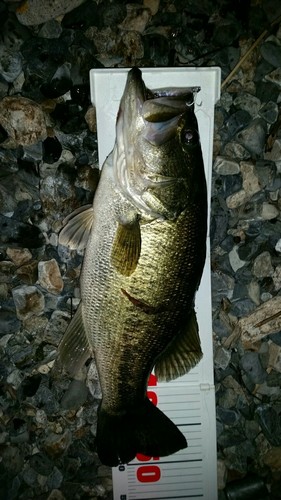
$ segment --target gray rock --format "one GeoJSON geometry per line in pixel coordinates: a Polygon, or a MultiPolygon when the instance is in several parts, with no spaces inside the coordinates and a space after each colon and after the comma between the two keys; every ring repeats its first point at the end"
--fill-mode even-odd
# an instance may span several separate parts
{"type": "Polygon", "coordinates": [[[234,100],[233,104],[237,107],[235,108],[241,109],[247,112],[251,116],[255,118],[258,114],[261,104],[260,100],[255,96],[251,94],[247,93],[240,93],[234,100]]]}
{"type": "Polygon", "coordinates": [[[233,409],[227,409],[220,407],[218,407],[217,410],[217,414],[220,419],[225,425],[229,426],[234,425],[239,421],[240,417],[239,413],[237,410],[233,409]]]}
{"type": "Polygon", "coordinates": [[[272,405],[268,404],[258,405],[256,409],[256,415],[259,423],[265,435],[269,442],[273,446],[281,446],[281,422],[279,413],[272,405]]]}
{"type": "Polygon", "coordinates": [[[270,252],[266,251],[258,255],[254,261],[253,266],[253,274],[258,278],[262,278],[270,276],[272,276],[274,271],[272,264],[270,252]]]}
{"type": "Polygon", "coordinates": [[[70,446],[72,439],[71,431],[67,429],[63,434],[50,433],[45,440],[43,445],[46,452],[49,457],[53,459],[62,456],[70,446]]]}
{"type": "Polygon", "coordinates": [[[260,119],[261,118],[256,118],[245,128],[236,135],[236,140],[254,157],[259,157],[262,153],[264,149],[267,129],[264,120],[260,119]]]}
{"type": "Polygon", "coordinates": [[[11,83],[19,76],[22,70],[23,59],[20,53],[13,51],[6,47],[2,45],[0,48],[0,71],[1,75],[6,82],[11,83]]]}
{"type": "Polygon", "coordinates": [[[250,158],[250,152],[243,145],[238,142],[234,140],[233,140],[229,142],[228,142],[223,149],[223,153],[226,157],[227,156],[236,160],[246,160],[250,158]]]}
{"type": "Polygon", "coordinates": [[[43,408],[46,414],[49,415],[56,414],[59,410],[59,404],[55,397],[55,396],[51,390],[47,387],[44,385],[42,383],[36,393],[35,398],[38,405],[43,408]]]}
{"type": "Polygon", "coordinates": [[[229,116],[226,120],[224,124],[225,129],[227,130],[228,138],[230,139],[235,136],[238,132],[248,126],[251,121],[251,115],[248,111],[241,109],[237,111],[236,111],[229,116]]]}
{"type": "Polygon", "coordinates": [[[61,485],[63,481],[63,476],[60,470],[55,466],[52,472],[49,476],[47,480],[47,485],[49,490],[57,489],[60,488],[61,485]]]}
{"type": "Polygon", "coordinates": [[[259,110],[259,114],[266,122],[270,124],[274,124],[276,121],[278,117],[278,107],[277,103],[270,101],[269,101],[263,105],[259,110]]]}
{"type": "Polygon", "coordinates": [[[238,246],[234,246],[230,253],[229,254],[229,262],[235,274],[237,270],[243,267],[244,267],[247,262],[240,259],[239,255],[238,254],[238,246]]]}
{"type": "Polygon", "coordinates": [[[251,381],[255,384],[262,384],[265,380],[267,375],[260,362],[259,354],[255,352],[246,352],[242,357],[240,361],[240,365],[251,381]]]}
{"type": "Polygon", "coordinates": [[[267,41],[261,45],[261,49],[260,49],[262,57],[270,64],[274,67],[277,68],[281,67],[281,46],[276,44],[272,41],[267,41]]]}
{"type": "Polygon", "coordinates": [[[265,76],[265,80],[275,84],[280,88],[281,86],[281,67],[279,67],[271,72],[265,76]]]}
{"type": "Polygon", "coordinates": [[[76,409],[83,405],[87,399],[88,393],[88,389],[85,384],[82,380],[72,380],[72,381],[67,391],[63,397],[61,403],[61,407],[64,409],[76,409]]]}
{"type": "Polygon", "coordinates": [[[8,334],[12,334],[18,332],[20,329],[21,324],[14,311],[6,311],[2,309],[2,311],[0,308],[0,337],[8,334]]]}
{"type": "Polygon", "coordinates": [[[55,310],[52,314],[50,319],[45,329],[43,336],[43,341],[56,346],[57,347],[70,321],[70,316],[67,312],[55,310]]]}
{"type": "Polygon", "coordinates": [[[55,19],[52,19],[43,24],[38,34],[39,37],[52,39],[55,38],[59,38],[62,32],[62,28],[60,23],[55,19]]]}
{"type": "Polygon", "coordinates": [[[221,175],[232,175],[237,174],[240,172],[240,168],[238,163],[229,159],[219,156],[215,159],[214,166],[214,171],[221,175]]]}
{"type": "Polygon", "coordinates": [[[12,291],[14,301],[18,318],[21,319],[26,319],[34,315],[38,316],[42,314],[44,310],[45,304],[44,297],[42,293],[37,287],[33,286],[24,285],[14,288],[12,291]]]}
{"type": "Polygon", "coordinates": [[[214,360],[215,368],[221,369],[224,370],[227,368],[231,359],[231,352],[221,346],[216,349],[214,360]]]}

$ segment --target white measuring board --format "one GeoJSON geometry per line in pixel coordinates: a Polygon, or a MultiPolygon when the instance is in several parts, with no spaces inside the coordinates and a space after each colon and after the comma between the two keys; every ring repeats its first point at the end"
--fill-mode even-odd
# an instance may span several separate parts
{"type": "MultiPolygon", "coordinates": [[[[150,376],[148,390],[150,399],[177,425],[187,439],[188,447],[168,457],[150,457],[138,456],[128,464],[113,468],[113,484],[114,500],[177,500],[194,500],[200,498],[206,500],[217,500],[217,477],[215,396],[213,376],[212,324],[211,307],[210,252],[209,233],[208,229],[206,262],[200,286],[196,296],[195,307],[198,321],[203,357],[199,364],[187,374],[169,383],[157,382],[155,375],[150,376]]],[[[149,89],[165,87],[201,87],[195,98],[195,111],[198,123],[208,191],[208,228],[209,228],[214,118],[214,106],[220,96],[220,68],[140,68],[146,85],[149,89]]],[[[115,123],[120,100],[125,86],[128,69],[104,69],[90,70],[91,100],[96,109],[99,159],[100,167],[115,144],[115,123]]]]}

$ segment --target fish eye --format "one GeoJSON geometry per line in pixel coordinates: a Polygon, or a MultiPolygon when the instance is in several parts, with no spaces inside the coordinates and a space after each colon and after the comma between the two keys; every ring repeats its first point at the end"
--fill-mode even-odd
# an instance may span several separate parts
{"type": "Polygon", "coordinates": [[[184,146],[193,146],[197,144],[198,142],[198,133],[196,130],[189,128],[184,128],[181,133],[181,139],[184,146]]]}

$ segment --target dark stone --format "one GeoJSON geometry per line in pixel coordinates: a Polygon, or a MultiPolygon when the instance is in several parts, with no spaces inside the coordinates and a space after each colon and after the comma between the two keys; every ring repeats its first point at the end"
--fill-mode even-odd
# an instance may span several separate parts
{"type": "Polygon", "coordinates": [[[215,54],[214,55],[215,64],[221,67],[222,75],[222,79],[226,78],[227,76],[237,63],[239,59],[240,55],[240,49],[235,47],[224,47],[215,54]]]}
{"type": "MultiPolygon", "coordinates": [[[[266,382],[268,387],[280,387],[281,385],[281,373],[272,370],[267,376],[266,382]]],[[[280,340],[280,344],[279,342],[278,345],[281,345],[281,335],[279,332],[279,334],[275,334],[271,336],[269,337],[273,340],[274,342],[274,340],[273,336],[275,335],[279,335],[280,340]]]]}
{"type": "Polygon", "coordinates": [[[2,3],[0,5],[0,28],[3,28],[8,18],[8,6],[6,4],[2,3]]]}
{"type": "Polygon", "coordinates": [[[280,413],[271,404],[267,404],[257,406],[256,411],[256,415],[259,423],[263,431],[265,436],[269,442],[273,446],[281,446],[281,418],[280,413]]]}
{"type": "Polygon", "coordinates": [[[42,378],[40,374],[36,375],[34,375],[24,379],[21,385],[21,389],[23,397],[23,398],[27,397],[31,397],[35,395],[40,385],[42,378]]]}
{"type": "Polygon", "coordinates": [[[234,240],[232,235],[228,235],[220,244],[220,246],[221,248],[229,253],[233,248],[234,244],[234,240]]]}
{"type": "Polygon", "coordinates": [[[122,1],[118,1],[112,2],[110,1],[106,1],[99,5],[99,14],[100,16],[99,20],[102,26],[109,27],[116,26],[123,21],[126,16],[126,2],[122,1]]]}
{"type": "Polygon", "coordinates": [[[238,110],[229,115],[224,124],[226,128],[228,134],[228,138],[230,139],[235,136],[238,132],[248,126],[252,119],[250,114],[247,111],[243,110],[238,110]]]}
{"type": "Polygon", "coordinates": [[[214,320],[213,321],[213,329],[216,335],[221,338],[226,337],[228,337],[230,333],[230,329],[226,326],[226,324],[219,319],[218,318],[214,320]]]}
{"type": "Polygon", "coordinates": [[[169,40],[165,37],[161,35],[157,34],[148,34],[143,37],[144,58],[149,61],[151,66],[168,66],[170,61],[170,47],[169,40]]]}
{"type": "MultiPolygon", "coordinates": [[[[266,82],[258,80],[256,84],[256,95],[260,100],[262,102],[266,103],[269,101],[277,102],[277,99],[279,95],[279,91],[278,86],[270,82],[266,82]]],[[[267,74],[268,72],[264,73],[267,74]]]]}
{"type": "Polygon", "coordinates": [[[236,424],[239,420],[241,416],[240,416],[238,411],[234,409],[230,409],[219,407],[217,409],[217,414],[221,421],[226,425],[232,425],[236,424]]]}
{"type": "Polygon", "coordinates": [[[222,180],[222,184],[223,194],[225,198],[234,193],[241,190],[242,186],[242,178],[241,174],[233,174],[235,175],[231,175],[223,176],[222,180]]]}
{"type": "Polygon", "coordinates": [[[44,96],[51,99],[59,97],[63,95],[70,90],[72,86],[72,82],[70,78],[66,76],[62,76],[61,78],[54,77],[48,82],[42,84],[40,88],[41,91],[44,96]]]}
{"type": "Polygon", "coordinates": [[[75,165],[79,167],[88,165],[90,161],[88,155],[85,153],[83,153],[77,157],[75,163],[75,165]]]}
{"type": "Polygon", "coordinates": [[[0,214],[0,244],[5,244],[9,246],[16,246],[29,248],[31,249],[41,247],[45,244],[45,239],[39,228],[30,224],[26,224],[18,221],[12,218],[6,217],[0,214]]]}
{"type": "Polygon", "coordinates": [[[43,161],[49,164],[52,164],[59,160],[60,157],[62,152],[62,147],[57,137],[53,136],[55,137],[47,137],[43,142],[43,161]]]}
{"type": "Polygon", "coordinates": [[[262,60],[257,66],[255,72],[254,81],[260,84],[261,80],[265,77],[264,76],[271,72],[274,68],[271,64],[264,60],[262,60]]]}
{"type": "Polygon", "coordinates": [[[71,457],[78,459],[81,461],[81,465],[84,467],[89,465],[93,465],[95,461],[94,454],[88,450],[83,441],[79,440],[76,440],[71,443],[69,448],[68,451],[68,456],[71,457]]]}
{"type": "Polygon", "coordinates": [[[72,101],[65,101],[65,102],[57,104],[55,110],[50,114],[54,119],[60,123],[60,127],[63,132],[67,134],[76,133],[87,128],[87,125],[84,118],[85,111],[76,103],[72,101]]]}
{"type": "Polygon", "coordinates": [[[4,142],[8,137],[8,133],[7,132],[3,127],[4,126],[0,125],[0,144],[4,142]]]}
{"type": "Polygon", "coordinates": [[[225,19],[220,22],[216,23],[212,40],[213,44],[223,47],[233,44],[235,45],[235,42],[239,36],[241,32],[241,25],[236,19],[229,16],[229,18],[225,19]]]}
{"type": "Polygon", "coordinates": [[[53,466],[52,462],[46,455],[41,452],[40,452],[30,456],[30,465],[37,473],[45,476],[50,474],[52,470],[53,466]]]}
{"type": "Polygon", "coordinates": [[[11,359],[16,366],[19,367],[24,367],[28,366],[32,363],[34,351],[33,349],[34,347],[33,345],[30,345],[22,347],[18,350],[12,354],[11,359]]]}
{"type": "Polygon", "coordinates": [[[267,128],[266,123],[263,119],[256,118],[245,128],[239,132],[236,136],[237,141],[245,147],[251,154],[254,159],[260,156],[264,149],[266,137],[267,128]]]}
{"type": "Polygon", "coordinates": [[[281,330],[280,332],[273,334],[269,335],[269,338],[276,344],[280,346],[281,346],[281,330]]]}
{"type": "Polygon", "coordinates": [[[85,106],[90,105],[90,89],[89,84],[76,84],[71,87],[71,89],[70,93],[72,101],[79,104],[84,107],[85,106]]]}
{"type": "Polygon", "coordinates": [[[257,500],[269,500],[269,496],[268,491],[262,478],[254,474],[249,474],[245,477],[231,482],[226,486],[225,491],[228,499],[232,499],[257,500]]]}
{"type": "Polygon", "coordinates": [[[5,335],[8,334],[12,334],[18,332],[20,328],[21,324],[21,323],[18,319],[15,312],[13,311],[9,311],[2,309],[0,309],[0,337],[5,335]]]}
{"type": "Polygon", "coordinates": [[[56,400],[52,391],[46,386],[42,384],[41,384],[38,389],[35,395],[35,398],[38,405],[43,408],[47,415],[50,415],[58,413],[59,409],[59,404],[57,400],[56,400]]]}
{"type": "Polygon", "coordinates": [[[201,48],[196,41],[196,33],[190,29],[186,28],[182,30],[179,30],[175,39],[174,44],[176,52],[178,53],[183,60],[188,61],[192,61],[202,56],[201,48]]]}
{"type": "Polygon", "coordinates": [[[239,300],[232,301],[231,312],[235,317],[241,318],[249,314],[255,310],[256,306],[257,305],[253,303],[251,299],[243,299],[239,300]]]}
{"type": "Polygon", "coordinates": [[[77,7],[71,11],[65,14],[61,23],[63,28],[79,30],[85,30],[91,26],[100,26],[100,9],[98,5],[90,0],[87,0],[86,2],[77,7]]]}
{"type": "Polygon", "coordinates": [[[214,213],[214,214],[211,218],[210,236],[211,242],[212,247],[216,247],[225,237],[226,231],[226,229],[228,225],[228,220],[229,214],[226,210],[220,209],[218,206],[215,210],[214,204],[215,200],[213,203],[214,213]]]}
{"type": "Polygon", "coordinates": [[[271,101],[269,101],[262,106],[259,111],[259,115],[267,122],[270,124],[274,124],[276,121],[278,117],[278,106],[275,102],[271,101]]]}
{"type": "Polygon", "coordinates": [[[248,299],[248,289],[246,285],[247,284],[241,283],[236,281],[234,288],[233,293],[232,301],[235,301],[243,299],[248,299]]]}
{"type": "Polygon", "coordinates": [[[266,371],[263,369],[259,358],[259,354],[255,352],[246,352],[242,357],[240,361],[240,365],[241,367],[254,384],[261,384],[265,381],[266,377],[266,371]]]}
{"type": "Polygon", "coordinates": [[[223,433],[218,437],[217,441],[219,445],[223,448],[227,448],[233,446],[237,446],[245,441],[245,436],[243,431],[238,428],[232,426],[229,428],[225,428],[223,433]]]}
{"type": "Polygon", "coordinates": [[[277,45],[271,41],[266,41],[268,42],[263,43],[260,50],[261,52],[262,57],[271,65],[276,68],[280,67],[281,65],[281,53],[280,46],[277,45]]]}
{"type": "Polygon", "coordinates": [[[280,174],[278,174],[275,162],[268,160],[259,159],[256,163],[256,171],[258,175],[259,181],[263,189],[270,191],[275,191],[281,188],[281,178],[280,174]]]}
{"type": "Polygon", "coordinates": [[[263,235],[258,232],[258,234],[256,238],[251,238],[247,237],[245,240],[244,244],[241,244],[238,248],[238,254],[240,259],[244,261],[250,261],[256,258],[259,254],[268,249],[268,245],[267,240],[263,235]]]}

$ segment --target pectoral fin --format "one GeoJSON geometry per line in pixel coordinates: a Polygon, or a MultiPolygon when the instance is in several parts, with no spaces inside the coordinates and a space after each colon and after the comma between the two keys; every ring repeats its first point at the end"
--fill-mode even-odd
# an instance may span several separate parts
{"type": "Polygon", "coordinates": [[[64,227],[60,233],[59,238],[59,243],[64,246],[68,246],[72,250],[77,249],[81,250],[86,247],[90,232],[93,224],[94,214],[92,205],[85,205],[87,206],[81,207],[73,212],[63,221],[64,227]]]}
{"type": "Polygon", "coordinates": [[[82,315],[82,304],[81,302],[63,337],[58,349],[58,355],[54,365],[53,371],[55,375],[58,373],[65,372],[72,376],[74,376],[92,354],[87,338],[82,315]]]}
{"type": "Polygon", "coordinates": [[[140,225],[137,217],[135,221],[125,224],[119,222],[113,245],[111,256],[111,261],[116,270],[121,274],[125,276],[128,276],[132,274],[136,268],[139,259],[141,248],[141,238],[140,225]]]}
{"type": "Polygon", "coordinates": [[[155,374],[159,380],[168,381],[176,378],[185,374],[199,362],[203,355],[201,349],[198,327],[195,311],[193,309],[189,316],[187,324],[176,336],[157,360],[155,367],[155,374]]]}

